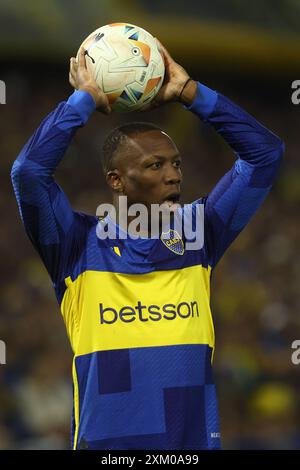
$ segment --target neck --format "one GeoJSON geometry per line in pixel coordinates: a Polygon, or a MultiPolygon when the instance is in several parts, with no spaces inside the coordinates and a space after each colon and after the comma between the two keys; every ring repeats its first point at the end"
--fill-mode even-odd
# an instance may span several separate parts
{"type": "Polygon", "coordinates": [[[141,214],[138,210],[132,215],[129,214],[131,205],[126,198],[122,198],[118,196],[113,198],[113,205],[115,209],[115,213],[116,219],[114,220],[116,224],[118,224],[121,229],[127,232],[136,235],[137,231],[140,236],[146,238],[153,236],[157,236],[161,231],[161,220],[159,223],[158,232],[153,229],[154,233],[152,235],[151,228],[151,211],[149,207],[147,211],[148,224],[144,223],[144,224],[139,223],[141,219],[141,214]],[[134,223],[134,219],[136,222],[134,223]]]}

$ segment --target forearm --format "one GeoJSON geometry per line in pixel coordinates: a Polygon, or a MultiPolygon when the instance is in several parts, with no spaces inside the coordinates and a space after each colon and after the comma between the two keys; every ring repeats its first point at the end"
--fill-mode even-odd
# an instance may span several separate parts
{"type": "Polygon", "coordinates": [[[14,163],[11,174],[14,183],[18,184],[20,177],[25,174],[34,178],[51,178],[56,168],[63,157],[77,129],[84,125],[95,108],[95,104],[92,98],[88,93],[81,91],[76,91],[70,97],[67,102],[60,103],[55,110],[50,113],[43,121],[22,150],[14,163]],[[15,177],[18,172],[18,178],[15,177]]]}
{"type": "Polygon", "coordinates": [[[220,134],[242,161],[243,160],[255,166],[262,166],[277,161],[282,154],[283,144],[281,140],[270,131],[260,124],[257,120],[227,98],[203,85],[199,83],[197,85],[197,92],[194,98],[192,105],[186,107],[203,120],[213,126],[216,131],[220,134]]]}

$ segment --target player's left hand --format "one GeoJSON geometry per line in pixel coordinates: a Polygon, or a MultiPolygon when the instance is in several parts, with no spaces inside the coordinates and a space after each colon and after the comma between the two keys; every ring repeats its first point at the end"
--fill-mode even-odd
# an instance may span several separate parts
{"type": "Polygon", "coordinates": [[[142,108],[141,111],[147,111],[170,102],[174,102],[178,101],[187,104],[191,103],[196,93],[197,85],[193,79],[189,81],[184,89],[184,94],[181,95],[183,88],[190,77],[186,71],[182,66],[175,62],[165,47],[160,42],[156,37],[157,45],[163,57],[165,65],[165,75],[164,82],[160,90],[153,100],[142,108]]]}

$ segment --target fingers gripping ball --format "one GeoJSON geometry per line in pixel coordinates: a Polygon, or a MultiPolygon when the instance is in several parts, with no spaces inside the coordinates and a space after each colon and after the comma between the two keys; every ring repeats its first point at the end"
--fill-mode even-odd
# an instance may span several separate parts
{"type": "Polygon", "coordinates": [[[96,82],[106,95],[113,110],[120,112],[127,112],[140,110],[156,96],[163,82],[165,70],[164,60],[158,48],[158,44],[152,35],[140,27],[125,23],[114,23],[99,28],[88,36],[81,45],[86,51],[86,62],[91,71],[96,82]]]}

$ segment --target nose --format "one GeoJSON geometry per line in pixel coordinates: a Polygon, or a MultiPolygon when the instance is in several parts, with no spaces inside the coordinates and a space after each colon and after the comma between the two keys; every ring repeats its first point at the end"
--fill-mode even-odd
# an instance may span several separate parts
{"type": "Polygon", "coordinates": [[[182,174],[180,168],[177,168],[172,165],[171,165],[166,169],[165,178],[165,182],[168,184],[180,184],[182,180],[182,174]]]}

